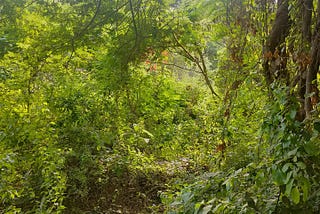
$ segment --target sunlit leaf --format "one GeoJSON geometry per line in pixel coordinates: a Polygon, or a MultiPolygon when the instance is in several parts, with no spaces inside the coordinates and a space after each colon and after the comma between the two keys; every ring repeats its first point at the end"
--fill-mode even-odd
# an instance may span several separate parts
{"type": "Polygon", "coordinates": [[[300,193],[298,188],[296,187],[294,187],[291,192],[291,198],[294,203],[297,204],[300,202],[300,193]]]}

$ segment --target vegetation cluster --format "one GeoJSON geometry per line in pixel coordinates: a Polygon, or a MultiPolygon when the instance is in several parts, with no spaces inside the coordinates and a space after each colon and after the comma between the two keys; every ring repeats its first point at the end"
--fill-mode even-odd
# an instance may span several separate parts
{"type": "Polygon", "coordinates": [[[0,213],[166,213],[170,214],[247,213],[320,213],[320,130],[318,77],[320,61],[320,0],[196,0],[0,0],[0,213]]]}

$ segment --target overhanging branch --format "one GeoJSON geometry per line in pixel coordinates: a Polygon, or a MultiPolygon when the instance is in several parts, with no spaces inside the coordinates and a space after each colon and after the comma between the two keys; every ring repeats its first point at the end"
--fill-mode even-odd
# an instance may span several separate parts
{"type": "Polygon", "coordinates": [[[213,95],[219,98],[220,98],[219,96],[214,90],[211,83],[210,79],[209,79],[207,70],[204,58],[202,53],[200,49],[198,47],[197,51],[199,55],[199,58],[198,58],[190,53],[179,41],[177,37],[173,31],[173,36],[176,43],[177,43],[178,47],[180,47],[184,53],[184,56],[191,61],[195,63],[201,72],[200,72],[203,76],[207,85],[209,88],[212,94],[213,95]]]}

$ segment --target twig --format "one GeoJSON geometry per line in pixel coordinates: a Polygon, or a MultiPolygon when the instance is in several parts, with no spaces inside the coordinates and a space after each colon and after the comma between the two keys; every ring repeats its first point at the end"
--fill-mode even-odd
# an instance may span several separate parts
{"type": "Polygon", "coordinates": [[[198,73],[200,73],[200,72],[193,69],[188,68],[172,63],[158,62],[156,61],[149,61],[152,63],[157,64],[155,63],[161,64],[167,66],[173,66],[183,70],[190,71],[198,73]]]}
{"type": "Polygon", "coordinates": [[[80,32],[75,34],[71,40],[71,46],[72,50],[68,60],[67,61],[65,65],[66,68],[68,68],[68,66],[75,52],[75,43],[76,39],[77,39],[85,34],[86,32],[93,23],[97,16],[101,6],[101,1],[103,0],[98,0],[98,1],[95,13],[89,22],[80,32]]]}
{"type": "Polygon", "coordinates": [[[135,47],[137,46],[138,40],[138,30],[135,18],[134,10],[133,7],[132,0],[129,0],[130,9],[132,18],[133,25],[135,33],[135,47]]]}
{"type": "Polygon", "coordinates": [[[199,68],[201,72],[200,72],[203,76],[207,85],[209,88],[212,94],[213,95],[219,98],[220,98],[219,96],[214,90],[212,86],[209,78],[207,73],[207,69],[205,63],[205,61],[200,49],[197,49],[201,61],[200,63],[199,59],[192,55],[179,41],[177,37],[173,31],[173,36],[175,41],[179,47],[183,50],[186,55],[186,59],[187,58],[196,64],[198,68],[199,68]]]}

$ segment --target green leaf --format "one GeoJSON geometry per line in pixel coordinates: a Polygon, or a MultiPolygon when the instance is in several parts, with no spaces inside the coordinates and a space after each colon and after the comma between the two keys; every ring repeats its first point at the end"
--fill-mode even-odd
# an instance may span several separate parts
{"type": "Polygon", "coordinates": [[[140,127],[136,124],[134,124],[133,127],[134,131],[137,131],[135,132],[139,131],[140,127]]]}
{"type": "Polygon", "coordinates": [[[154,137],[153,134],[148,131],[144,129],[142,131],[148,135],[148,136],[153,137],[154,137]]]}
{"type": "Polygon", "coordinates": [[[303,193],[303,201],[306,202],[308,198],[309,194],[309,188],[307,186],[303,185],[302,187],[303,193]]]}
{"type": "Polygon", "coordinates": [[[300,201],[300,193],[298,188],[296,187],[294,187],[291,192],[291,198],[294,203],[294,204],[298,204],[300,201]]]}
{"type": "Polygon", "coordinates": [[[272,176],[273,180],[275,183],[275,184],[279,186],[285,184],[286,178],[286,174],[281,171],[283,170],[277,169],[273,171],[272,176]]]}
{"type": "Polygon", "coordinates": [[[296,155],[298,148],[296,148],[292,150],[287,153],[287,154],[289,157],[292,156],[296,155]]]}
{"type": "Polygon", "coordinates": [[[288,197],[290,197],[293,183],[294,181],[294,179],[290,179],[290,180],[286,186],[285,195],[288,197]]]}
{"type": "Polygon", "coordinates": [[[294,156],[293,158],[293,162],[297,162],[297,156],[294,156]]]}
{"type": "Polygon", "coordinates": [[[189,201],[193,196],[194,195],[190,192],[186,192],[184,193],[183,193],[181,197],[182,197],[183,202],[185,203],[189,202],[189,201]]]}
{"type": "Polygon", "coordinates": [[[293,119],[291,120],[295,119],[295,118],[297,111],[296,110],[291,110],[290,115],[290,119],[293,119]]]}
{"type": "Polygon", "coordinates": [[[301,162],[297,162],[296,164],[298,167],[298,168],[302,169],[306,169],[306,167],[305,163],[301,162]]]}
{"type": "Polygon", "coordinates": [[[303,193],[303,201],[306,202],[309,196],[310,183],[308,179],[304,178],[300,179],[303,181],[302,189],[303,193]]]}
{"type": "Polygon", "coordinates": [[[212,205],[208,205],[206,206],[198,213],[202,214],[206,214],[210,212],[213,206],[212,205]]]}
{"type": "Polygon", "coordinates": [[[318,154],[318,150],[317,147],[313,142],[309,141],[305,144],[304,145],[304,150],[305,150],[307,154],[312,155],[310,156],[316,155],[318,154]]]}
{"type": "Polygon", "coordinates": [[[203,200],[202,202],[199,202],[195,204],[195,209],[194,213],[197,214],[201,212],[199,212],[203,204],[203,200]]]}
{"type": "Polygon", "coordinates": [[[282,167],[282,171],[285,173],[288,169],[288,168],[293,166],[293,164],[291,163],[287,163],[282,167]]]}
{"type": "Polygon", "coordinates": [[[292,176],[293,172],[294,171],[291,171],[286,174],[286,178],[284,184],[287,184],[292,176]]]}
{"type": "Polygon", "coordinates": [[[223,211],[227,205],[222,203],[219,203],[212,211],[212,213],[223,213],[223,211]]]}
{"type": "Polygon", "coordinates": [[[320,131],[320,121],[315,121],[314,124],[314,129],[318,131],[319,133],[320,131]]]}

